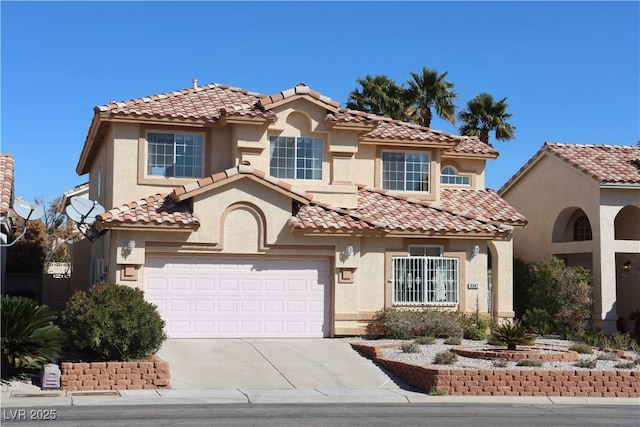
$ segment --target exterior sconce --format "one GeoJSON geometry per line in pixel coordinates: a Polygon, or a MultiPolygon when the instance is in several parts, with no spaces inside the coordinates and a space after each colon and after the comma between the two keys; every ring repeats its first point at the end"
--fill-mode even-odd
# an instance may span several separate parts
{"type": "Polygon", "coordinates": [[[478,244],[472,246],[472,258],[478,255],[480,251],[480,248],[478,244]]]}
{"type": "Polygon", "coordinates": [[[623,272],[628,273],[631,271],[631,263],[629,260],[622,265],[622,268],[623,272]]]}
{"type": "Polygon", "coordinates": [[[353,247],[352,245],[348,245],[345,250],[347,257],[348,258],[352,256],[354,252],[353,247]]]}
{"type": "Polygon", "coordinates": [[[130,240],[127,244],[127,246],[124,246],[121,251],[121,255],[126,259],[132,252],[134,248],[135,250],[135,240],[130,240]]]}

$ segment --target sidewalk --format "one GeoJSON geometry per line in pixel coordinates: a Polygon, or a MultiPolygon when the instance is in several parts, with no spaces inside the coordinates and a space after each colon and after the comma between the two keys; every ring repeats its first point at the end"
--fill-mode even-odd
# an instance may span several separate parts
{"type": "Polygon", "coordinates": [[[405,403],[410,404],[423,403],[427,404],[456,403],[466,402],[471,403],[546,404],[587,404],[640,405],[640,398],[595,398],[573,397],[512,397],[490,396],[433,396],[401,389],[267,389],[253,390],[231,389],[181,390],[138,390],[70,392],[52,390],[10,389],[4,385],[0,394],[0,406],[4,408],[27,407],[88,406],[96,405],[217,404],[330,403],[405,403]]]}

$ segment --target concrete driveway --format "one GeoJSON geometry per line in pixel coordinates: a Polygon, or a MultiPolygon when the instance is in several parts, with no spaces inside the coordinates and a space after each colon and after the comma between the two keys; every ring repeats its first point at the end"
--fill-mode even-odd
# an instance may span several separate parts
{"type": "Polygon", "coordinates": [[[174,390],[217,389],[377,389],[383,388],[398,389],[402,383],[389,376],[369,360],[359,355],[346,341],[329,339],[167,339],[157,355],[170,363],[171,375],[171,385],[174,390]]]}

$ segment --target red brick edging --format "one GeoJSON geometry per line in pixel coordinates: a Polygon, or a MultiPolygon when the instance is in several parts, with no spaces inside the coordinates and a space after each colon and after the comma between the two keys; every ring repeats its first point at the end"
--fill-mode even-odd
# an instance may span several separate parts
{"type": "Polygon", "coordinates": [[[364,356],[372,360],[420,391],[429,392],[436,389],[449,395],[500,396],[570,396],[593,397],[640,397],[640,371],[634,370],[602,371],[586,370],[502,369],[454,369],[447,367],[424,366],[387,359],[382,354],[381,348],[397,347],[397,344],[376,346],[360,343],[351,343],[352,347],[364,356]]]}
{"type": "Polygon", "coordinates": [[[97,390],[117,390],[166,389],[170,388],[170,372],[169,363],[155,356],[150,361],[117,362],[95,362],[85,363],[61,362],[61,390],[70,391],[97,390]]]}

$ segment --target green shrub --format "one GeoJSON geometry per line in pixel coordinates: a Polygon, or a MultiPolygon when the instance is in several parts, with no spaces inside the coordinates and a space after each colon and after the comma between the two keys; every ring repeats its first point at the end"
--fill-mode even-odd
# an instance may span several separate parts
{"type": "Polygon", "coordinates": [[[146,357],[156,352],[167,337],[163,331],[164,323],[154,305],[144,300],[143,292],[135,288],[107,283],[99,283],[87,292],[79,291],[72,296],[67,304],[62,317],[68,328],[71,342],[75,349],[85,353],[93,360],[121,360],[126,361],[146,357]]]}
{"type": "Polygon", "coordinates": [[[574,366],[582,368],[593,369],[597,366],[597,361],[598,360],[594,359],[583,358],[578,360],[572,365],[574,366]]]}
{"type": "Polygon", "coordinates": [[[458,360],[458,358],[456,354],[449,351],[441,351],[443,352],[438,352],[435,356],[434,360],[434,364],[444,365],[448,365],[453,364],[458,360]]]}
{"type": "Polygon", "coordinates": [[[415,343],[421,345],[430,345],[435,344],[436,340],[436,338],[432,336],[424,336],[420,337],[416,337],[414,340],[415,343]]]}
{"type": "Polygon", "coordinates": [[[372,322],[367,325],[367,334],[371,336],[398,339],[410,339],[423,336],[445,337],[462,335],[462,325],[455,313],[436,310],[405,310],[394,308],[389,308],[377,312],[372,322]]]}
{"type": "Polygon", "coordinates": [[[401,348],[402,352],[407,353],[416,353],[420,352],[419,345],[414,342],[412,342],[402,343],[401,348]]]}
{"type": "Polygon", "coordinates": [[[533,307],[526,310],[521,319],[522,324],[535,334],[542,335],[550,334],[555,330],[553,318],[546,309],[533,307]]]}
{"type": "Polygon", "coordinates": [[[38,369],[43,365],[54,360],[61,352],[63,333],[61,329],[53,323],[57,316],[48,306],[40,305],[32,299],[25,297],[2,296],[0,300],[0,318],[2,358],[2,375],[11,375],[15,369],[30,368],[38,369]]]}
{"type": "Polygon", "coordinates": [[[587,345],[595,346],[602,342],[603,335],[601,329],[597,326],[593,325],[584,329],[583,329],[579,335],[584,341],[587,345]]]}
{"type": "Polygon", "coordinates": [[[574,344],[570,345],[568,349],[572,351],[574,351],[580,354],[591,354],[593,353],[593,349],[590,345],[584,344],[578,343],[580,344],[574,344]]]}
{"type": "Polygon", "coordinates": [[[616,332],[615,334],[611,336],[611,348],[621,350],[627,349],[632,341],[631,334],[627,333],[616,332]]]}
{"type": "Polygon", "coordinates": [[[478,298],[476,298],[476,306],[474,314],[472,316],[463,318],[464,323],[464,327],[463,336],[465,339],[476,340],[485,340],[487,337],[487,331],[490,325],[490,320],[485,316],[480,314],[479,303],[478,298]]]}
{"type": "Polygon", "coordinates": [[[516,366],[525,367],[539,367],[543,365],[543,362],[539,360],[527,359],[520,359],[516,364],[516,366]]]}
{"type": "Polygon", "coordinates": [[[447,395],[446,391],[439,389],[435,387],[431,387],[428,394],[431,396],[443,396],[447,395]]]}
{"type": "Polygon", "coordinates": [[[460,337],[449,337],[451,338],[447,338],[444,342],[444,344],[449,345],[461,345],[461,341],[460,337]]]}
{"type": "Polygon", "coordinates": [[[512,323],[506,323],[496,328],[489,337],[489,342],[492,344],[500,344],[507,345],[508,350],[516,350],[517,345],[532,345],[535,341],[535,337],[527,331],[528,330],[516,322],[512,323]]]}

